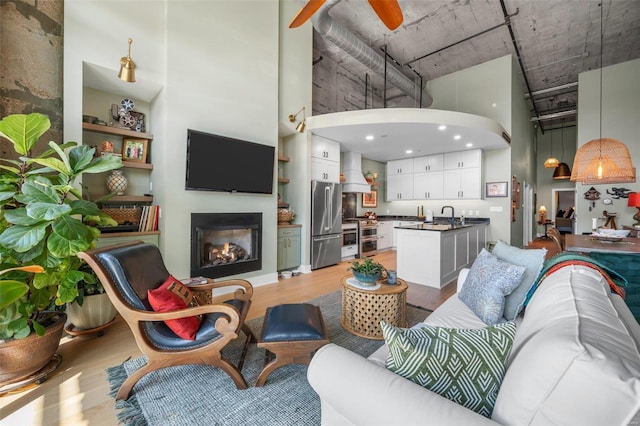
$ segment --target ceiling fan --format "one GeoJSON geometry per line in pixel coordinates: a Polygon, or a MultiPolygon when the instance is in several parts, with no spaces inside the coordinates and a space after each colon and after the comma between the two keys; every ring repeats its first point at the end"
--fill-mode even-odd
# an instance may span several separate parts
{"type": "MultiPolygon", "coordinates": [[[[390,30],[394,30],[402,23],[403,19],[402,12],[397,0],[368,0],[371,6],[381,20],[390,30]]],[[[308,20],[327,0],[309,0],[306,4],[297,14],[289,24],[289,28],[294,28],[298,27],[308,20]]]]}

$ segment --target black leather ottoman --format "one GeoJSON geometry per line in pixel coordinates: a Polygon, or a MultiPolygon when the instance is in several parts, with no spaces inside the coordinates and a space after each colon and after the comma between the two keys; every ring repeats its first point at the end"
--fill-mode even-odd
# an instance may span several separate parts
{"type": "Polygon", "coordinates": [[[265,366],[258,377],[255,387],[262,387],[270,374],[279,367],[290,364],[309,364],[314,351],[329,342],[327,330],[319,307],[305,303],[300,304],[283,304],[268,308],[265,315],[262,333],[257,346],[265,349],[265,366]],[[270,354],[274,354],[275,358],[269,363],[270,354]]]}

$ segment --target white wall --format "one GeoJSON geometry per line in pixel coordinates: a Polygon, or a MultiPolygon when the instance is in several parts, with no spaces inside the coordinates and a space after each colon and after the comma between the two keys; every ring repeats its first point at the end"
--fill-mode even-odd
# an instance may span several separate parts
{"type": "MultiPolygon", "coordinates": [[[[279,1],[235,1],[231,0],[203,1],[194,0],[136,1],[97,0],[89,2],[81,0],[66,0],[65,8],[65,138],[81,140],[82,92],[82,61],[113,69],[117,73],[120,57],[126,55],[126,37],[133,37],[132,57],[137,65],[136,76],[139,81],[153,81],[163,88],[151,102],[153,173],[154,202],[162,206],[160,244],[167,267],[175,276],[189,276],[190,236],[190,212],[263,212],[263,265],[261,271],[240,275],[257,284],[276,281],[276,221],[277,186],[274,181],[274,195],[234,194],[184,191],[184,184],[187,128],[191,128],[274,146],[278,146],[278,122],[283,113],[279,113],[279,1]]],[[[312,49],[308,40],[286,53],[294,56],[312,49]]],[[[237,173],[251,173],[240,168],[237,173]]]]}
{"type": "MultiPolygon", "coordinates": [[[[630,152],[634,166],[638,168],[640,161],[640,78],[640,59],[602,68],[602,126],[600,132],[600,69],[579,74],[578,84],[578,125],[577,140],[578,148],[591,140],[601,138],[613,138],[625,143],[630,152]]],[[[577,200],[576,210],[577,216],[577,233],[591,232],[591,217],[601,217],[603,210],[619,213],[616,222],[620,226],[634,223],[632,217],[638,210],[626,206],[626,199],[614,200],[613,205],[605,206],[601,201],[610,196],[605,192],[613,187],[626,188],[640,193],[640,184],[636,177],[636,182],[604,185],[576,184],[577,200]],[[589,203],[582,195],[592,186],[601,193],[600,200],[596,201],[596,208],[589,212],[589,203]]]]}

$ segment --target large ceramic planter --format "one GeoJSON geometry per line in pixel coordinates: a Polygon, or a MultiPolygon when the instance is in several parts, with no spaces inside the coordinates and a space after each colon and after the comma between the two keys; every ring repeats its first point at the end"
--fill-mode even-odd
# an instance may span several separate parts
{"type": "Polygon", "coordinates": [[[81,306],[76,302],[68,304],[66,311],[70,322],[76,329],[87,330],[99,327],[108,323],[114,319],[117,312],[115,308],[111,303],[106,293],[84,296],[83,306],[81,306]]]}
{"type": "Polygon", "coordinates": [[[64,325],[67,318],[66,314],[62,312],[50,312],[46,314],[51,315],[53,323],[46,327],[45,335],[39,336],[34,333],[23,339],[11,339],[0,344],[0,384],[6,384],[19,381],[38,371],[47,365],[55,353],[59,345],[64,325]]]}

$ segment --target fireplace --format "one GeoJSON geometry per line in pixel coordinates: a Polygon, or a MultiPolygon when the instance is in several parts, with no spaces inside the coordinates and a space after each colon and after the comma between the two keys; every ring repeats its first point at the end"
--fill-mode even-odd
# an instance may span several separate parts
{"type": "Polygon", "coordinates": [[[191,213],[191,277],[202,276],[212,278],[223,277],[262,269],[262,213],[191,213]]]}

